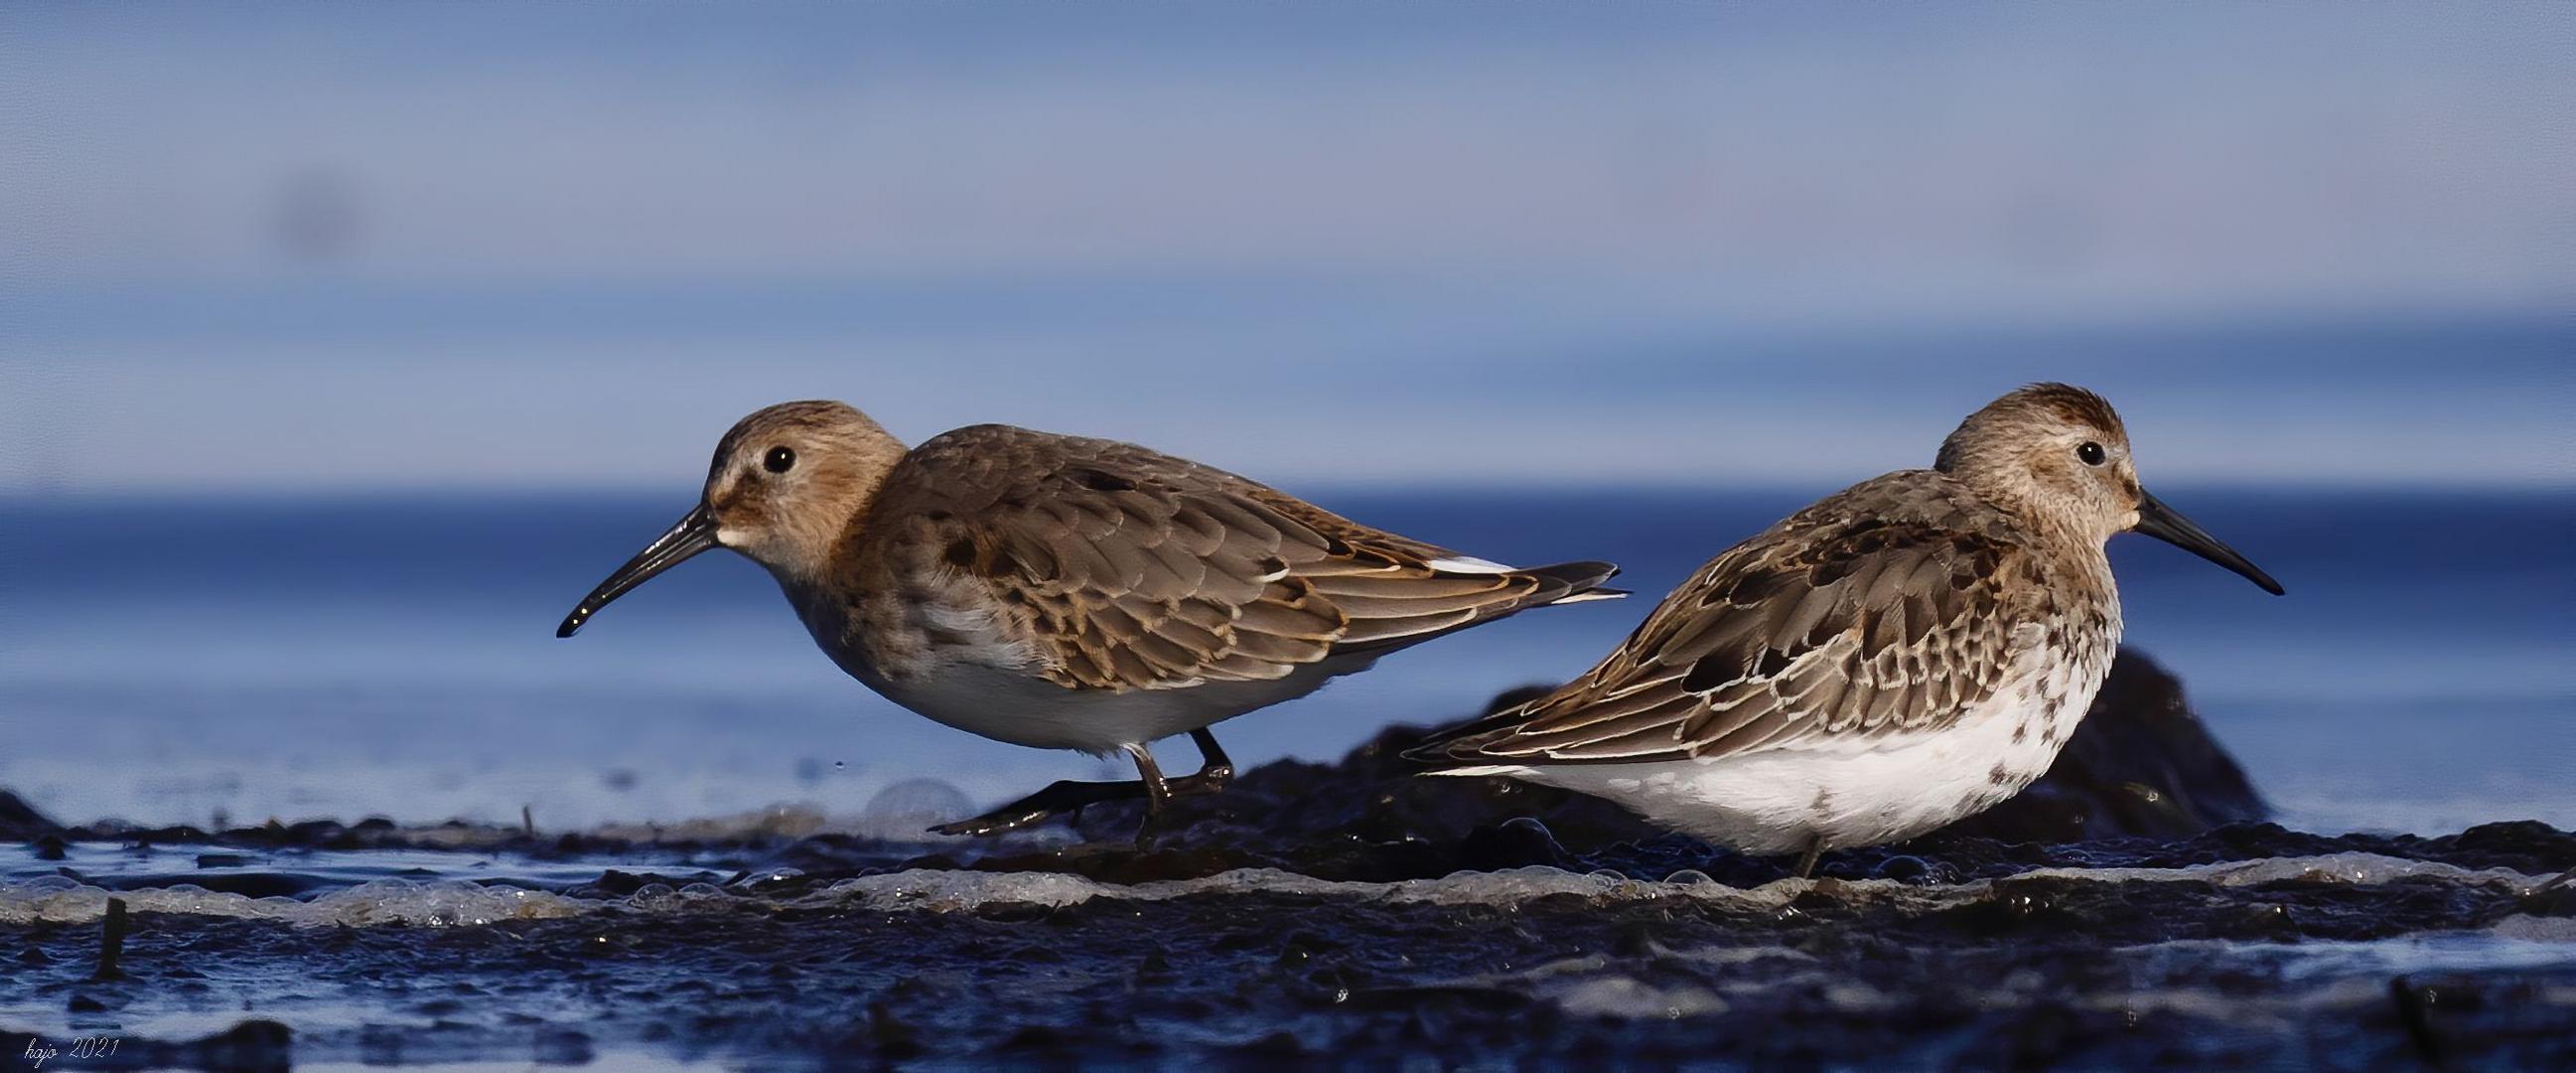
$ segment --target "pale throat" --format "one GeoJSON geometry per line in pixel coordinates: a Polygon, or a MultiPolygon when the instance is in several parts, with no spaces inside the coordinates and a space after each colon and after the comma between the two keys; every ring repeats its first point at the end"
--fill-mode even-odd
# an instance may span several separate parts
{"type": "Polygon", "coordinates": [[[800,606],[806,599],[823,599],[834,587],[833,549],[837,542],[811,534],[787,533],[777,534],[757,548],[733,546],[767,570],[800,606]]]}

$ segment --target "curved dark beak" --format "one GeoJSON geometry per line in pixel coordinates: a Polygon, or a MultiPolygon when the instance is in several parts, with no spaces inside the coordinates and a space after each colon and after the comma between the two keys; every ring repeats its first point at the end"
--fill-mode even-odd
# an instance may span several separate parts
{"type": "Polygon", "coordinates": [[[2171,543],[2248,579],[2273,595],[2284,595],[2284,589],[2271,577],[2240,554],[2153,496],[2140,490],[2139,519],[2134,531],[2171,543]]]}
{"type": "Polygon", "coordinates": [[[555,636],[567,639],[581,628],[598,610],[672,566],[716,545],[716,525],[706,507],[702,504],[691,511],[641,552],[620,567],[588,595],[561,623],[555,636]]]}

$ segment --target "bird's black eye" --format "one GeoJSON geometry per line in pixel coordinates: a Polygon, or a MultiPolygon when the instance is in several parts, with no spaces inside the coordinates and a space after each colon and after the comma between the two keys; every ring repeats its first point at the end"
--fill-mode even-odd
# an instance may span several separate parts
{"type": "Polygon", "coordinates": [[[768,451],[764,459],[764,468],[772,473],[784,473],[794,465],[796,458],[794,450],[784,446],[775,446],[768,451]]]}
{"type": "Polygon", "coordinates": [[[2099,443],[2088,441],[2081,444],[2076,450],[2077,458],[2086,466],[2099,466],[2105,463],[2107,455],[2104,448],[2099,443]]]}

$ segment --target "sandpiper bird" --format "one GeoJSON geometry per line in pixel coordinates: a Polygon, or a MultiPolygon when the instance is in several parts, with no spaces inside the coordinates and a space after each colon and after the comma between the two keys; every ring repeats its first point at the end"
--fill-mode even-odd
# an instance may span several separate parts
{"type": "Polygon", "coordinates": [[[872,420],[838,401],[773,405],[741,420],[718,443],[699,505],[579,602],[557,631],[568,638],[599,609],[674,564],[718,545],[744,554],[771,572],[818,644],[844,671],[902,706],[957,729],[1028,747],[1126,753],[1139,769],[1140,782],[1061,782],[983,816],[931,829],[942,834],[996,834],[1095,802],[1144,796],[1153,811],[1174,796],[1217,792],[1232,773],[1208,726],[1315,690],[1331,678],[1366,669],[1386,653],[1535,606],[1626,595],[1600,586],[1618,571],[1611,563],[1575,562],[1522,570],[1369,528],[1243,477],[1129,444],[988,424],[952,430],[909,450],[872,420]],[[1148,743],[1188,732],[1205,758],[1198,774],[1169,779],[1158,770],[1148,743]]]}
{"type": "Polygon", "coordinates": [[[1904,840],[1997,804],[2045,772],[2102,685],[2121,635],[2121,611],[2104,547],[2108,537],[2132,529],[2178,545],[2280,594],[2269,575],[2140,488],[2121,419],[2098,395],[2062,384],[2037,384],[2012,392],[1971,415],[1943,442],[1933,469],[1898,471],[1843,489],[1717,556],[1662,602],[1619,648],[1583,676],[1535,700],[1434,736],[1408,754],[1447,775],[1499,774],[1605,797],[1661,824],[1751,853],[1803,853],[1796,873],[1809,874],[1820,851],[1904,840]]]}

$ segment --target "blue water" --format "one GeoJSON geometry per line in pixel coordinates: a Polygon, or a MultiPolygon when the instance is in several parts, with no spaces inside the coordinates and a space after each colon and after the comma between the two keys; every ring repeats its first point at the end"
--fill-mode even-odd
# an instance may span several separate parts
{"type": "MultiPolygon", "coordinates": [[[[1104,762],[987,742],[913,717],[845,678],[817,653],[760,570],[720,553],[689,563],[610,608],[573,641],[550,636],[568,606],[685,507],[685,487],[667,496],[560,495],[0,500],[0,782],[61,819],[206,824],[320,817],[517,822],[523,805],[548,829],[736,815],[798,802],[835,817],[861,814],[879,789],[928,774],[985,803],[1056,778],[1116,776],[1104,762]]],[[[2282,579],[2291,595],[2276,599],[2179,551],[2133,536],[2113,543],[2133,643],[2182,676],[2196,705],[2290,822],[2315,829],[2452,830],[2483,820],[2527,817],[2576,828],[2576,570],[2576,495],[2194,491],[2162,494],[2282,579]]],[[[1228,723],[1221,734],[1239,762],[1336,756],[1385,725],[1467,715],[1503,687],[1572,676],[1617,642],[1659,595],[1709,556],[1827,488],[1775,492],[1323,493],[1316,498],[1355,517],[1499,560],[1605,558],[1623,563],[1639,599],[1539,611],[1412,650],[1310,698],[1228,723]]]]}

